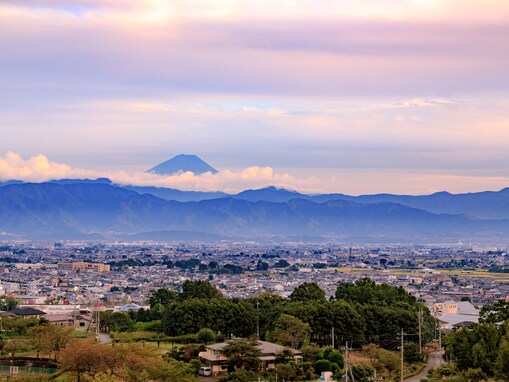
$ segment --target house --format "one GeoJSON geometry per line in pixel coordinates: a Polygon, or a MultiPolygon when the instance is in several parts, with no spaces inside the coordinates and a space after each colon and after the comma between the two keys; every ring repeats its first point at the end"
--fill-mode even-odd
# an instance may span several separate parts
{"type": "Polygon", "coordinates": [[[20,317],[25,319],[30,318],[42,318],[46,313],[38,309],[30,308],[32,307],[29,307],[25,308],[17,308],[10,311],[10,313],[15,315],[16,317],[20,317]]]}
{"type": "Polygon", "coordinates": [[[453,302],[455,301],[448,301],[441,304],[435,304],[437,307],[437,317],[440,322],[441,329],[448,330],[460,327],[466,327],[479,322],[479,310],[473,305],[467,301],[453,302]]]}
{"type": "MultiPolygon", "coordinates": [[[[302,352],[269,342],[265,341],[258,341],[258,347],[261,353],[259,358],[260,362],[260,370],[263,371],[275,368],[276,357],[284,351],[289,349],[293,354],[294,359],[298,362],[302,361],[302,352]]],[[[229,344],[226,342],[218,343],[205,346],[205,351],[199,353],[200,359],[204,365],[211,368],[212,375],[217,375],[227,371],[227,358],[220,354],[220,351],[229,344]]]]}

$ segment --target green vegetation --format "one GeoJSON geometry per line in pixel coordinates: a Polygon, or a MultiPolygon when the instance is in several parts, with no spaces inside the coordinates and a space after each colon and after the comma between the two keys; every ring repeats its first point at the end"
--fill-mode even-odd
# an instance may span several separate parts
{"type": "Polygon", "coordinates": [[[485,306],[481,311],[481,322],[468,328],[462,328],[451,333],[444,338],[444,343],[447,356],[454,362],[430,375],[430,380],[439,380],[448,374],[455,376],[458,380],[473,381],[479,381],[488,378],[496,378],[502,380],[509,380],[509,304],[502,300],[494,304],[485,306]]]}
{"type": "MultiPolygon", "coordinates": [[[[306,283],[296,288],[289,299],[265,293],[256,298],[244,299],[223,299],[214,287],[206,281],[186,281],[182,293],[172,294],[162,311],[157,302],[157,296],[171,295],[163,289],[154,292],[152,302],[155,303],[150,311],[143,311],[142,316],[161,316],[161,330],[168,336],[178,336],[197,333],[200,329],[209,328],[220,338],[247,337],[256,334],[258,324],[261,338],[269,340],[275,335],[277,340],[290,347],[301,346],[306,340],[323,346],[332,342],[330,329],[335,328],[336,342],[343,344],[347,341],[354,346],[360,346],[369,342],[380,343],[380,334],[397,333],[403,328],[406,333],[417,333],[419,308],[425,310],[425,327],[433,327],[433,321],[427,310],[402,288],[396,288],[385,285],[377,285],[369,279],[363,279],[354,284],[346,283],[339,284],[333,301],[326,301],[324,292],[314,283],[306,283]],[[287,322],[290,316],[309,326],[305,334],[294,343],[282,337],[281,328],[286,325],[281,317],[284,313],[287,322]]],[[[425,333],[425,340],[431,339],[431,333],[425,333]]]]}
{"type": "MultiPolygon", "coordinates": [[[[375,374],[391,379],[399,374],[399,353],[394,352],[394,339],[402,327],[406,333],[417,333],[418,310],[425,310],[425,320],[431,320],[426,309],[401,288],[377,285],[367,278],[353,284],[345,283],[339,284],[335,296],[329,301],[316,283],[306,283],[297,288],[288,299],[266,293],[251,299],[226,299],[207,281],[186,281],[180,292],[161,289],[154,291],[149,301],[150,308],[127,313],[101,312],[101,330],[110,333],[114,343],[106,345],[97,344],[94,338],[78,334],[71,328],[50,325],[44,320],[4,319],[3,323],[12,337],[2,343],[3,353],[12,358],[25,354],[37,358],[46,356],[59,364],[59,372],[51,377],[63,382],[76,381],[175,381],[188,382],[196,380],[196,374],[200,366],[199,354],[206,344],[223,341],[228,343],[221,351],[226,358],[229,372],[224,381],[254,381],[261,378],[267,381],[299,381],[314,380],[321,371],[331,371],[339,379],[344,373],[344,354],[340,347],[348,341],[349,347],[364,348],[358,359],[350,363],[351,371],[359,381],[368,381],[375,374]],[[255,336],[259,329],[261,339],[279,343],[288,348],[276,356],[276,367],[259,375],[260,357],[255,336]],[[303,361],[297,362],[291,349],[302,350],[303,361]],[[333,326],[335,348],[331,347],[333,326]]],[[[405,343],[407,367],[423,361],[416,344],[405,343]]],[[[493,370],[501,373],[504,369],[496,363],[500,360],[485,356],[493,365],[493,370]]],[[[46,377],[37,378],[34,374],[23,378],[43,381],[46,377]]],[[[498,346],[505,346],[509,355],[509,341],[498,346]]]]}

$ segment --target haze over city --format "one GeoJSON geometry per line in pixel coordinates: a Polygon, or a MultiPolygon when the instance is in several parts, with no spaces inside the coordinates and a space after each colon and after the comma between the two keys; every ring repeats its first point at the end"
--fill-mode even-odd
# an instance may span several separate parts
{"type": "Polygon", "coordinates": [[[508,27],[509,5],[506,1],[383,1],[279,1],[177,1],[135,0],[121,1],[81,0],[66,2],[40,0],[28,2],[4,1],[0,3],[0,71],[1,75],[0,114],[2,137],[0,144],[0,179],[42,180],[61,177],[108,176],[119,182],[161,185],[178,188],[233,191],[272,184],[307,192],[342,192],[354,194],[381,192],[420,194],[443,190],[461,192],[499,189],[509,185],[508,153],[509,116],[508,27]],[[179,153],[196,154],[221,171],[216,175],[193,176],[189,173],[163,180],[143,174],[145,170],[179,153]]]}

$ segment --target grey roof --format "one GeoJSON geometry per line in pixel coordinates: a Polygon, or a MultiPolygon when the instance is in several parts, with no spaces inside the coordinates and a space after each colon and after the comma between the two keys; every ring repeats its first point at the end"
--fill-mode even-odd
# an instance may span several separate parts
{"type": "Polygon", "coordinates": [[[445,314],[439,318],[440,322],[446,323],[450,327],[451,327],[463,322],[467,322],[478,323],[479,317],[479,316],[468,314],[445,314]]]}
{"type": "Polygon", "coordinates": [[[20,316],[39,315],[45,315],[46,313],[38,309],[30,308],[17,308],[10,311],[16,315],[20,316]]]}
{"type": "Polygon", "coordinates": [[[467,315],[475,315],[479,316],[479,311],[473,304],[468,301],[461,301],[457,303],[459,313],[467,315]]]}

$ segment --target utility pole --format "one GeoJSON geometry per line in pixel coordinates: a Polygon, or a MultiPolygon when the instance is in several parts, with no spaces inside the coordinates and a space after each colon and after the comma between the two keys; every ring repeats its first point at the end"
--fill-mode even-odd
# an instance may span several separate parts
{"type": "Polygon", "coordinates": [[[423,313],[422,309],[419,309],[419,315],[418,320],[419,320],[418,324],[419,336],[419,351],[421,355],[422,353],[422,329],[423,313]]]}
{"type": "Polygon", "coordinates": [[[400,345],[401,355],[401,362],[400,369],[401,367],[400,374],[400,381],[403,382],[404,376],[404,336],[403,327],[401,330],[401,341],[400,345]]]}
{"type": "Polygon", "coordinates": [[[97,308],[96,313],[96,333],[98,337],[100,333],[100,312],[97,308]]]}
{"type": "Polygon", "coordinates": [[[345,382],[349,382],[348,372],[349,372],[348,352],[348,341],[346,341],[345,354],[345,382]]]}
{"type": "Polygon", "coordinates": [[[260,338],[260,328],[259,321],[260,323],[259,316],[259,301],[258,298],[256,302],[257,310],[257,335],[258,341],[260,338]]]}
{"type": "Polygon", "coordinates": [[[439,366],[441,366],[442,362],[442,338],[440,325],[438,326],[439,334],[439,366]]]}
{"type": "Polygon", "coordinates": [[[333,349],[335,348],[335,344],[334,331],[334,326],[332,326],[332,333],[331,331],[332,339],[332,345],[333,349]]]}

